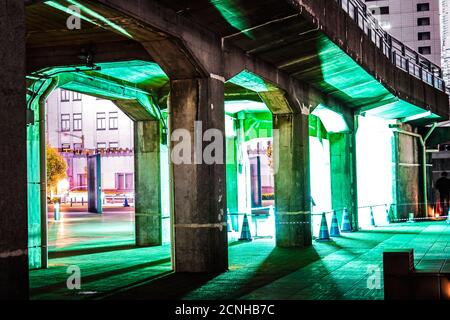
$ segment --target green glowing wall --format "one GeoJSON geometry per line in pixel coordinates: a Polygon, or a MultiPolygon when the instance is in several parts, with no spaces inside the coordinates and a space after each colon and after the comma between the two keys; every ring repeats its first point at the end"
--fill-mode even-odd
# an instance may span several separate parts
{"type": "MultiPolygon", "coordinates": [[[[27,125],[27,175],[28,183],[27,187],[28,191],[27,193],[28,197],[27,201],[28,205],[28,249],[29,265],[30,269],[41,268],[41,214],[40,191],[40,185],[41,181],[40,172],[40,133],[39,102],[40,94],[32,101],[34,103],[30,103],[30,96],[27,96],[27,101],[29,108],[34,112],[34,123],[27,125]]],[[[40,87],[40,82],[38,82],[32,87],[36,91],[40,88],[40,93],[41,93],[45,90],[46,86],[40,87]]]]}

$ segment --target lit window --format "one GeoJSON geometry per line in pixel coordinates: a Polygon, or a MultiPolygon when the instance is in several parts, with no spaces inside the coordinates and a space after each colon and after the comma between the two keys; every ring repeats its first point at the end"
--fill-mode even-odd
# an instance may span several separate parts
{"type": "Polygon", "coordinates": [[[106,145],[107,146],[105,142],[98,142],[97,145],[97,149],[106,149],[106,145]]]}
{"type": "Polygon", "coordinates": [[[109,144],[109,148],[115,150],[119,148],[119,146],[118,142],[110,142],[109,144]]]}
{"type": "Polygon", "coordinates": [[[61,114],[61,131],[64,132],[70,131],[70,115],[68,114],[61,114]]]}
{"type": "Polygon", "coordinates": [[[118,112],[110,112],[109,115],[109,129],[112,130],[117,130],[118,128],[118,112]]]}
{"type": "Polygon", "coordinates": [[[102,112],[98,112],[97,115],[97,130],[106,130],[106,113],[102,112]]]}
{"type": "Polygon", "coordinates": [[[73,130],[76,131],[81,131],[82,129],[82,114],[80,113],[74,113],[73,116],[73,130]]]}

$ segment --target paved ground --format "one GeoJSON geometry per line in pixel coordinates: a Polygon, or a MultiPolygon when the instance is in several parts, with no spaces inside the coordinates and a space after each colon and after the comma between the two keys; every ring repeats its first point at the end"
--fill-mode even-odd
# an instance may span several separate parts
{"type": "Polygon", "coordinates": [[[149,248],[129,248],[84,255],[66,256],[50,260],[50,268],[46,270],[35,270],[30,273],[31,299],[203,299],[383,299],[382,262],[382,253],[385,249],[398,248],[414,248],[415,261],[418,268],[427,268],[450,257],[450,224],[443,222],[423,222],[398,224],[347,234],[330,242],[314,242],[312,247],[304,249],[287,249],[275,248],[272,240],[262,239],[247,243],[231,243],[229,249],[230,268],[228,272],[217,275],[207,275],[177,274],[171,273],[170,254],[169,246],[149,248]],[[71,265],[77,265],[81,271],[81,290],[70,290],[66,289],[67,269],[71,265]],[[379,288],[369,290],[367,281],[371,279],[372,285],[379,280],[379,288]],[[368,273],[370,268],[376,273],[368,273]],[[374,274],[376,279],[368,277],[374,274]],[[377,273],[377,267],[381,272],[377,273]]]}
{"type": "Polygon", "coordinates": [[[96,249],[114,246],[121,248],[134,245],[134,207],[129,207],[125,208],[120,206],[110,207],[104,207],[104,214],[88,213],[86,206],[75,207],[61,206],[61,218],[58,222],[54,220],[54,215],[51,207],[48,217],[49,224],[48,229],[48,236],[50,257],[58,257],[62,255],[62,252],[88,252],[92,249],[96,249]]]}

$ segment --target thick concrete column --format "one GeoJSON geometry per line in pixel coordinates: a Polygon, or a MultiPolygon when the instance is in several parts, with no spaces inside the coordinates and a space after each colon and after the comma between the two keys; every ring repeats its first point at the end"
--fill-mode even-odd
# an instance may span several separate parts
{"type": "Polygon", "coordinates": [[[206,78],[201,79],[171,80],[170,106],[169,112],[172,151],[171,162],[173,177],[174,257],[174,267],[176,272],[221,272],[227,270],[228,266],[227,237],[225,217],[226,211],[226,183],[224,117],[224,83],[218,79],[206,78]],[[216,149],[216,158],[220,158],[220,163],[207,164],[201,156],[211,142],[207,141],[202,142],[201,134],[210,129],[217,129],[221,136],[220,141],[214,141],[222,150],[216,149]],[[186,161],[174,163],[174,155],[180,158],[181,154],[186,161]],[[181,134],[187,141],[179,140],[173,141],[177,134],[181,134]],[[183,149],[183,152],[178,152],[181,142],[190,149],[183,149]],[[201,127],[196,134],[194,125],[196,121],[201,127]]]}
{"type": "Polygon", "coordinates": [[[351,218],[353,230],[357,230],[358,226],[357,196],[356,173],[354,169],[355,168],[353,161],[356,150],[352,133],[333,133],[328,135],[330,146],[330,162],[331,184],[332,206],[333,210],[336,210],[339,222],[342,222],[342,209],[347,208],[351,218]]]}
{"type": "Polygon", "coordinates": [[[276,245],[282,247],[305,247],[312,244],[311,221],[311,200],[310,189],[308,115],[297,113],[289,114],[277,114],[273,116],[274,124],[274,163],[276,223],[276,245]]]}
{"type": "Polygon", "coordinates": [[[161,185],[160,162],[160,125],[159,121],[134,121],[135,179],[135,225],[136,245],[141,246],[152,246],[161,245],[162,241],[162,235],[161,220],[162,216],[161,209],[161,185]]]}
{"type": "Polygon", "coordinates": [[[0,2],[0,23],[1,27],[0,38],[0,99],[1,103],[0,112],[0,133],[3,143],[0,155],[0,192],[1,196],[0,205],[0,299],[28,299],[28,267],[27,244],[28,235],[27,226],[27,174],[26,151],[26,131],[25,50],[25,14],[23,1],[8,0],[0,2]]]}

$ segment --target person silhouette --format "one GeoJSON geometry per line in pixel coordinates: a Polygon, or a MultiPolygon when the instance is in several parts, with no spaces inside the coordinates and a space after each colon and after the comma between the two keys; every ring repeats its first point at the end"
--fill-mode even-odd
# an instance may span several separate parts
{"type": "Polygon", "coordinates": [[[447,214],[447,213],[449,206],[450,184],[450,180],[446,177],[448,176],[447,172],[442,172],[441,177],[436,181],[435,188],[438,190],[439,194],[439,198],[441,209],[441,214],[447,214]]]}

